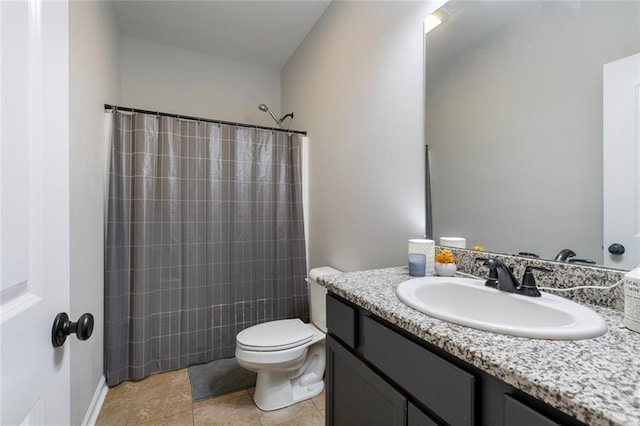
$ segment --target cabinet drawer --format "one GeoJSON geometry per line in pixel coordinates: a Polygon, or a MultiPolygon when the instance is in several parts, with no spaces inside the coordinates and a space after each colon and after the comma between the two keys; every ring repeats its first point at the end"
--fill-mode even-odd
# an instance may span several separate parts
{"type": "Polygon", "coordinates": [[[328,293],[326,297],[327,323],[328,331],[340,339],[341,341],[352,349],[356,347],[356,326],[357,310],[341,301],[328,293]]]}
{"type": "Polygon", "coordinates": [[[504,396],[504,426],[559,426],[560,424],[550,419],[528,406],[515,399],[506,393],[504,396]]]}
{"type": "Polygon", "coordinates": [[[364,357],[441,419],[452,425],[474,425],[475,377],[408,339],[396,333],[369,317],[363,317],[363,335],[360,344],[364,357]]]}

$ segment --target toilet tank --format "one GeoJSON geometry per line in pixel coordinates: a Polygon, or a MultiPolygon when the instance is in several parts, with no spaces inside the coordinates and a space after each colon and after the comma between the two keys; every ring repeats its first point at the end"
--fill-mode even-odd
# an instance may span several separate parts
{"type": "Polygon", "coordinates": [[[326,302],[325,297],[327,293],[326,288],[317,283],[318,277],[336,275],[343,273],[329,266],[327,266],[310,269],[307,280],[309,299],[310,319],[313,324],[325,333],[327,332],[326,319],[326,302]]]}

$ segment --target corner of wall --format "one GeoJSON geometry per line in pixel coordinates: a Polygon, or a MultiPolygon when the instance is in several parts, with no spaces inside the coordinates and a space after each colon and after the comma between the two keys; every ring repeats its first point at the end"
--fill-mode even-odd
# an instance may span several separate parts
{"type": "Polygon", "coordinates": [[[309,268],[322,265],[331,265],[345,271],[405,264],[406,239],[424,235],[424,88],[423,19],[437,7],[436,2],[332,2],[281,71],[282,103],[285,110],[295,110],[297,126],[309,132],[309,194],[311,211],[309,229],[309,268]]]}
{"type": "Polygon", "coordinates": [[[120,71],[119,36],[112,2],[90,1],[86,2],[70,2],[69,13],[69,44],[70,52],[69,67],[70,171],[70,317],[75,318],[85,312],[91,312],[96,320],[93,336],[85,342],[71,341],[70,357],[73,367],[71,371],[71,424],[79,424],[96,403],[91,398],[103,379],[103,329],[104,223],[103,172],[105,168],[103,104],[119,102],[120,71]]]}

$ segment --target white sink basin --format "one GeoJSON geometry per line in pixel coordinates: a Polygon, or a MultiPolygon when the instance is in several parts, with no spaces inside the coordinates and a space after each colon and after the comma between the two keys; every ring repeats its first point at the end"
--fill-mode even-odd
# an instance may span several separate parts
{"type": "Polygon", "coordinates": [[[607,327],[603,318],[591,309],[566,299],[543,292],[541,297],[532,297],[513,294],[484,286],[484,280],[452,277],[426,277],[408,280],[399,285],[396,292],[401,301],[413,308],[428,315],[447,321],[466,326],[488,331],[516,336],[544,339],[569,340],[585,339],[601,336],[607,332],[607,327]]]}

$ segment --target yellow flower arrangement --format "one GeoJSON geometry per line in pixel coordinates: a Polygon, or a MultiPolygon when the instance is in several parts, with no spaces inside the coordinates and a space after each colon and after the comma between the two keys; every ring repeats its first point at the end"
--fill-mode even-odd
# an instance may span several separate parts
{"type": "Polygon", "coordinates": [[[445,250],[440,250],[435,256],[435,261],[439,263],[455,263],[455,259],[451,251],[449,250],[443,249],[445,250]]]}
{"type": "Polygon", "coordinates": [[[478,245],[474,246],[473,246],[472,250],[475,251],[481,252],[485,250],[484,249],[482,246],[476,246],[478,245]]]}

